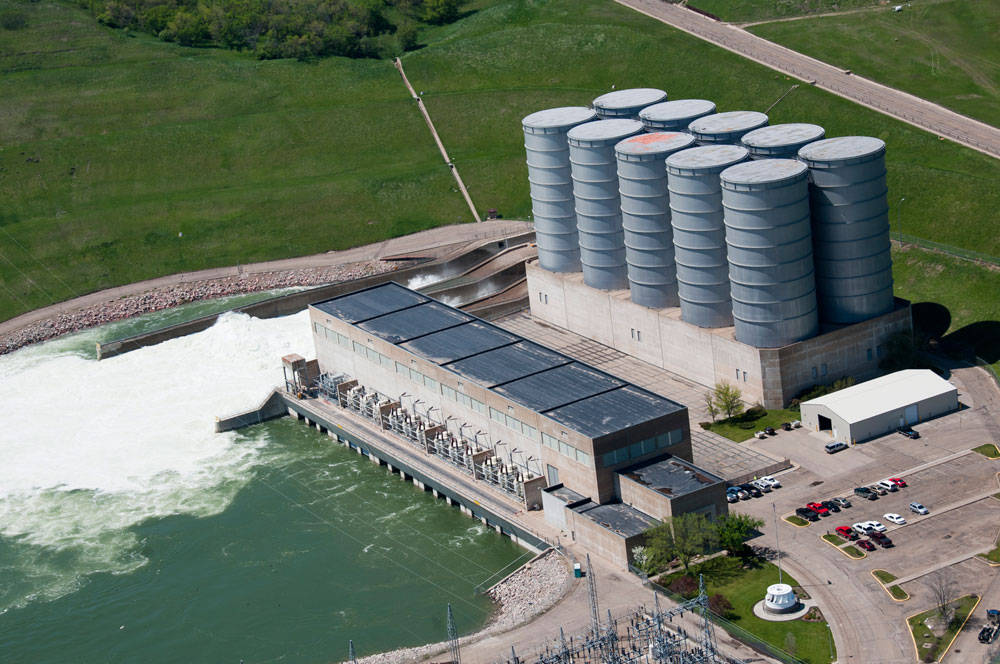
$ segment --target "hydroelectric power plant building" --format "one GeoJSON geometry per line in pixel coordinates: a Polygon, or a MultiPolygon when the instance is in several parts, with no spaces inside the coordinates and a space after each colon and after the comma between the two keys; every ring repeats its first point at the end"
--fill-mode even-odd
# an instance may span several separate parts
{"type": "Polygon", "coordinates": [[[539,111],[522,120],[539,258],[526,266],[532,316],[710,387],[723,380],[738,385],[745,400],[778,409],[809,387],[850,375],[860,380],[875,376],[889,337],[912,330],[910,305],[893,296],[884,141],[868,137],[825,138],[824,128],[809,124],[768,125],[766,114],[748,111],[715,112],[715,104],[705,100],[664,101],[665,96],[644,89],[612,92],[594,101],[594,109],[570,107],[539,111]]]}
{"type": "Polygon", "coordinates": [[[546,521],[572,532],[590,548],[623,565],[645,530],[672,514],[697,511],[712,517],[727,512],[723,480],[692,465],[688,408],[395,283],[388,283],[319,302],[309,306],[323,398],[352,410],[423,449],[426,454],[461,470],[531,509],[544,508],[546,521]]]}

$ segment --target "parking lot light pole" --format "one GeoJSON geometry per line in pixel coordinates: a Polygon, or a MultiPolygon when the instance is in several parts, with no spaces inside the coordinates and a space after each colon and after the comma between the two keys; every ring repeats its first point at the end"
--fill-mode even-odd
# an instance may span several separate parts
{"type": "Polygon", "coordinates": [[[776,506],[774,502],[772,502],[772,508],[774,516],[775,529],[776,545],[777,552],[776,554],[777,564],[779,575],[779,584],[782,583],[782,573],[780,557],[781,555],[780,550],[780,546],[778,538],[778,525],[776,513],[776,506]]]}
{"type": "Polygon", "coordinates": [[[901,245],[902,243],[902,221],[901,217],[902,207],[902,203],[906,200],[904,196],[900,200],[897,206],[897,218],[898,234],[898,238],[901,245]]]}

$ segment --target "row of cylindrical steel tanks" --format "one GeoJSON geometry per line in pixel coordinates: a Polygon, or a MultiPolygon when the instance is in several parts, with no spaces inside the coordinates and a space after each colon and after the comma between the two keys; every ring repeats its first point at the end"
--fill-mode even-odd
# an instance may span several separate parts
{"type": "Polygon", "coordinates": [[[632,301],[649,308],[680,307],[683,320],[704,328],[734,326],[737,340],[758,347],[779,347],[817,335],[820,323],[851,324],[891,312],[894,306],[892,283],[884,141],[869,137],[826,138],[823,128],[810,124],[769,125],[766,114],[749,111],[717,112],[714,102],[697,99],[668,101],[664,91],[644,88],[613,92],[594,99],[593,107],[564,107],[539,111],[524,118],[523,125],[540,267],[553,272],[583,272],[584,284],[600,290],[629,289],[632,301]]]}

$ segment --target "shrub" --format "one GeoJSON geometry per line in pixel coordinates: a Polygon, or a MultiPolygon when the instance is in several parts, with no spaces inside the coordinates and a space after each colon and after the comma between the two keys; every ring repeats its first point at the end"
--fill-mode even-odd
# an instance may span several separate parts
{"type": "Polygon", "coordinates": [[[0,14],[0,26],[7,30],[18,30],[26,27],[28,24],[27,16],[20,12],[11,11],[0,14]]]}
{"type": "Polygon", "coordinates": [[[710,422],[699,422],[699,426],[703,429],[707,430],[710,429],[712,423],[710,422]]]}
{"type": "Polygon", "coordinates": [[[723,595],[719,593],[717,593],[709,597],[709,609],[716,614],[727,618],[733,611],[733,607],[730,601],[723,595]]]}
{"type": "Polygon", "coordinates": [[[698,584],[692,576],[687,575],[683,575],[674,579],[667,587],[671,591],[686,598],[693,597],[698,591],[698,584]]]}

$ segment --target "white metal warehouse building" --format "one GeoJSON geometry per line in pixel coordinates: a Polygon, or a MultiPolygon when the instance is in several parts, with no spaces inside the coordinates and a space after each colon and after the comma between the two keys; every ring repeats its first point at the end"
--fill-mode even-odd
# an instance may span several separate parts
{"type": "Polygon", "coordinates": [[[813,430],[829,432],[834,440],[850,444],[860,442],[888,433],[899,427],[912,425],[958,409],[957,388],[930,370],[904,370],[874,379],[801,404],[802,426],[813,430]]]}

